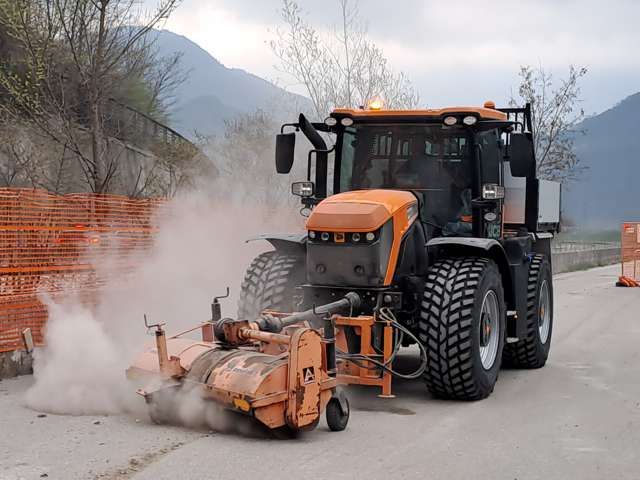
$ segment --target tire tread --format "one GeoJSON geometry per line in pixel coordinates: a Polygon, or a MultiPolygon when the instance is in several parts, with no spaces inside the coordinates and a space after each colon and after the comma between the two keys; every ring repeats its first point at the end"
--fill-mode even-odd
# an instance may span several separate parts
{"type": "Polygon", "coordinates": [[[495,264],[485,257],[444,258],[436,263],[428,270],[419,324],[419,339],[424,344],[428,358],[428,366],[423,377],[428,389],[437,397],[465,400],[476,400],[488,396],[493,389],[493,385],[488,391],[478,384],[473,374],[472,332],[475,295],[486,269],[495,268],[495,264]]]}
{"type": "Polygon", "coordinates": [[[503,351],[503,358],[505,366],[512,368],[525,368],[532,369],[541,368],[546,362],[546,357],[541,357],[538,347],[538,320],[537,316],[538,312],[538,284],[543,265],[546,261],[546,257],[540,254],[536,254],[531,257],[528,280],[527,291],[527,306],[526,333],[524,338],[514,343],[506,344],[503,351]]]}
{"type": "Polygon", "coordinates": [[[293,289],[299,282],[299,277],[303,271],[301,256],[275,251],[269,251],[258,255],[247,268],[241,287],[240,297],[238,303],[238,318],[245,319],[255,319],[263,309],[283,309],[288,310],[292,308],[291,302],[293,298],[293,289]]]}

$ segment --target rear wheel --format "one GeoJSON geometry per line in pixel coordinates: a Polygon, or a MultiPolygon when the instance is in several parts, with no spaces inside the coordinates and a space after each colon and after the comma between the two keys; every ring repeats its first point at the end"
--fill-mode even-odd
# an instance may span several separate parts
{"type": "Polygon", "coordinates": [[[271,309],[289,312],[294,310],[294,294],[295,287],[303,283],[305,278],[304,256],[274,251],[269,251],[261,254],[254,259],[248,268],[242,283],[238,309],[238,318],[252,320],[258,317],[261,312],[266,309],[271,309]]]}
{"type": "Polygon", "coordinates": [[[464,400],[475,400],[487,397],[492,392],[499,373],[505,332],[505,310],[502,280],[498,267],[493,261],[484,258],[468,257],[443,259],[434,264],[428,271],[419,324],[419,336],[427,353],[427,367],[423,377],[428,388],[436,397],[464,400]]]}
{"type": "Polygon", "coordinates": [[[553,295],[551,267],[548,258],[544,255],[536,254],[531,259],[529,274],[527,294],[526,336],[515,343],[507,344],[504,350],[504,363],[506,367],[535,369],[543,367],[547,360],[550,347],[553,323],[553,295]]]}

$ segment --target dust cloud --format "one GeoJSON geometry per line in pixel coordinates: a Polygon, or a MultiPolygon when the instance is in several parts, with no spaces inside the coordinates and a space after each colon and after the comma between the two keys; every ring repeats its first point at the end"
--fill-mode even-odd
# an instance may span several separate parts
{"type": "MultiPolygon", "coordinates": [[[[214,296],[223,294],[230,286],[232,297],[223,301],[223,315],[235,316],[240,284],[246,267],[255,255],[272,248],[264,241],[245,243],[246,239],[261,233],[302,231],[304,220],[294,207],[275,216],[272,210],[237,199],[228,204],[207,194],[197,194],[172,200],[170,216],[161,224],[152,252],[131,252],[130,261],[143,259],[137,268],[122,276],[115,274],[118,270],[115,258],[103,257],[89,259],[97,267],[98,275],[108,272],[108,281],[93,308],[82,306],[73,296],[58,304],[46,296],[42,298],[50,311],[44,347],[34,354],[34,384],[26,393],[26,405],[36,410],[69,415],[108,414],[139,411],[145,404],[125,378],[125,370],[145,342],[153,342],[153,337],[146,335],[142,314],[146,314],[151,323],[166,323],[167,334],[176,333],[210,318],[210,303],[214,296]]],[[[225,417],[203,411],[199,400],[188,396],[180,405],[180,415],[186,424],[202,423],[203,419],[210,428],[229,428],[225,417]]]]}
{"type": "Polygon", "coordinates": [[[85,415],[118,413],[125,409],[130,396],[122,377],[125,359],[121,354],[115,338],[107,334],[103,324],[97,321],[90,311],[72,302],[65,304],[56,304],[49,297],[42,298],[49,311],[49,321],[46,334],[47,348],[34,351],[34,372],[35,382],[32,388],[27,391],[26,402],[30,408],[51,413],[85,415]]]}

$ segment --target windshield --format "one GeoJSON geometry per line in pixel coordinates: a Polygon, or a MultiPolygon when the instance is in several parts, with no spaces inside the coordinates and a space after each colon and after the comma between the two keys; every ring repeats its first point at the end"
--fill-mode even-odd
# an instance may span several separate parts
{"type": "Polygon", "coordinates": [[[442,226],[459,215],[470,197],[473,175],[472,149],[469,135],[464,130],[438,125],[361,125],[345,128],[340,155],[339,183],[340,191],[381,188],[412,190],[421,196],[426,207],[423,211],[423,219],[442,226]]]}

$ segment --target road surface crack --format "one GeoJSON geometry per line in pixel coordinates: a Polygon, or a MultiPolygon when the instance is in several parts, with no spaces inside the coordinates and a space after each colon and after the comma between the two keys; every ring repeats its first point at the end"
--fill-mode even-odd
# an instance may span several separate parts
{"type": "Polygon", "coordinates": [[[185,442],[176,442],[156,450],[145,453],[146,454],[131,457],[127,465],[118,467],[106,472],[95,475],[93,480],[124,480],[131,479],[135,475],[143,470],[153,463],[159,460],[170,453],[185,445],[185,442]]]}

